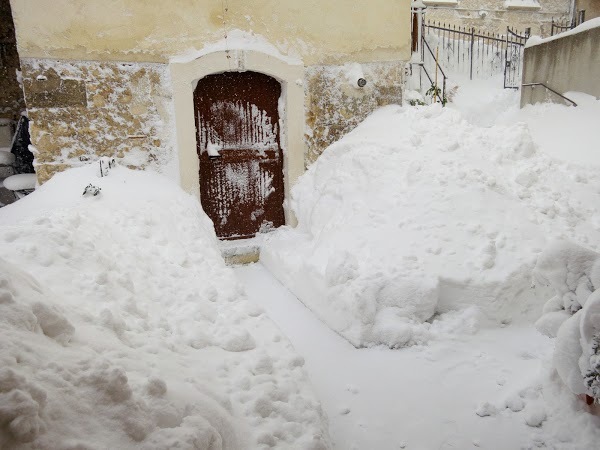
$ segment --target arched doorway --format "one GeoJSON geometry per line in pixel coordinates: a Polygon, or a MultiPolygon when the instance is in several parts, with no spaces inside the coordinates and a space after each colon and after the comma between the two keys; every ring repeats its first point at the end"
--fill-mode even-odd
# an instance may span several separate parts
{"type": "Polygon", "coordinates": [[[237,239],[254,237],[256,233],[281,226],[285,223],[283,204],[284,199],[283,156],[280,140],[280,124],[279,109],[281,86],[277,80],[261,73],[247,71],[243,72],[231,72],[209,75],[199,80],[194,93],[194,103],[197,150],[199,161],[200,197],[203,209],[214,223],[217,236],[222,239],[237,239]]]}

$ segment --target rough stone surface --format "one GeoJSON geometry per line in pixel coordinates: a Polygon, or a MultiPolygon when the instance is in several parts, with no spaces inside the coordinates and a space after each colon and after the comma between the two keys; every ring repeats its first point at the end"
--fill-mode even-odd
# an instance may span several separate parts
{"type": "Polygon", "coordinates": [[[347,77],[349,73],[354,73],[355,69],[348,65],[342,66],[312,66],[307,68],[305,77],[306,113],[306,136],[307,152],[305,161],[308,166],[316,160],[325,148],[352,130],[373,111],[380,107],[391,104],[402,104],[402,86],[405,63],[400,61],[362,64],[360,68],[367,83],[363,88],[358,87],[355,79],[347,77]]]}
{"type": "Polygon", "coordinates": [[[172,145],[171,88],[166,66],[161,64],[121,63],[85,61],[73,62],[24,58],[22,63],[25,97],[31,122],[30,129],[32,143],[36,149],[35,154],[36,173],[41,184],[57,172],[103,156],[114,157],[120,163],[129,167],[142,169],[150,165],[162,171],[176,158],[172,145]]]}
{"type": "Polygon", "coordinates": [[[24,81],[24,88],[28,93],[27,104],[29,108],[47,108],[70,107],[76,106],[83,107],[87,107],[86,88],[84,80],[66,79],[61,79],[55,70],[50,68],[43,75],[39,75],[34,79],[29,78],[24,81]]]}
{"type": "MultiPolygon", "coordinates": [[[[165,65],[153,63],[123,63],[84,61],[75,62],[24,58],[22,62],[25,96],[31,121],[30,130],[35,157],[36,171],[40,185],[58,172],[104,156],[116,158],[118,162],[129,167],[143,169],[150,166],[160,169],[176,163],[176,155],[172,143],[172,102],[171,85],[165,65]]],[[[312,164],[326,147],[350,131],[378,107],[402,102],[402,85],[405,62],[395,61],[337,66],[312,66],[307,68],[305,78],[307,165],[312,164]],[[366,86],[358,87],[356,83],[356,72],[367,80],[366,86]]]]}

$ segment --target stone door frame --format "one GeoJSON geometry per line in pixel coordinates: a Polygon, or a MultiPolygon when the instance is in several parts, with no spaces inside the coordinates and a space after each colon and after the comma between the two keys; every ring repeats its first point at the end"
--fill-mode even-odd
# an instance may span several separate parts
{"type": "Polygon", "coordinates": [[[284,110],[280,117],[281,145],[284,155],[284,190],[285,197],[284,208],[286,224],[294,226],[297,222],[289,206],[290,191],[297,179],[304,171],[304,93],[303,88],[304,66],[289,63],[271,55],[252,50],[230,50],[213,52],[187,62],[174,62],[170,64],[173,93],[176,136],[179,163],[180,181],[182,188],[187,192],[195,196],[201,201],[199,181],[199,161],[197,153],[193,95],[198,80],[208,75],[230,71],[254,71],[273,77],[281,83],[284,110]]]}

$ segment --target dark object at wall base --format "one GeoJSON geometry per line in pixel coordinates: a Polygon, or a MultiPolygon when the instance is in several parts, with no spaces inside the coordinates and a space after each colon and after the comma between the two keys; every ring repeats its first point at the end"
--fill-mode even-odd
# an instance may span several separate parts
{"type": "Polygon", "coordinates": [[[11,151],[15,156],[16,160],[14,164],[15,172],[19,174],[24,173],[35,173],[33,162],[34,156],[28,147],[31,144],[29,132],[29,119],[25,116],[21,116],[18,122],[12,146],[11,151]]]}

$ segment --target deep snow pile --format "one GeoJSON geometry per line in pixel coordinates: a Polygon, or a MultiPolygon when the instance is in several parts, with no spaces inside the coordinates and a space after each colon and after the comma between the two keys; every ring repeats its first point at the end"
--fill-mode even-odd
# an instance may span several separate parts
{"type": "Polygon", "coordinates": [[[551,337],[556,337],[553,364],[562,380],[574,394],[583,394],[600,399],[600,253],[566,242],[557,242],[547,248],[538,260],[535,270],[535,275],[538,280],[551,286],[556,294],[544,305],[544,315],[535,323],[538,330],[551,337]]]}
{"type": "Polygon", "coordinates": [[[477,80],[471,81],[459,78],[454,80],[458,87],[452,101],[447,107],[459,110],[465,119],[474,125],[488,127],[495,125],[515,125],[519,123],[525,124],[531,137],[538,147],[539,151],[561,160],[572,163],[600,165],[600,157],[598,151],[598,134],[597,125],[600,114],[600,101],[594,97],[581,92],[568,92],[564,94],[578,103],[577,108],[555,103],[540,103],[519,108],[520,91],[500,89],[504,79],[496,77],[489,80],[477,80]]]}
{"type": "Polygon", "coordinates": [[[534,271],[534,277],[537,284],[550,286],[554,295],[545,304],[542,317],[535,323],[538,331],[554,339],[552,356],[544,358],[545,367],[534,381],[526,381],[522,388],[515,390],[500,401],[484,402],[476,413],[485,417],[511,414],[521,415],[526,424],[539,429],[534,438],[536,447],[584,450],[597,447],[600,440],[600,406],[597,402],[600,397],[600,288],[600,253],[566,241],[557,241],[550,244],[539,256],[534,271]]]}
{"type": "Polygon", "coordinates": [[[0,448],[98,449],[103,448],[203,449],[296,448],[316,449],[329,447],[325,419],[306,379],[302,359],[259,307],[248,302],[232,271],[222,262],[211,223],[194,200],[165,178],[149,172],[134,172],[124,168],[113,169],[106,178],[98,178],[96,164],[59,174],[32,195],[0,211],[0,448]],[[97,196],[81,194],[88,182],[102,188],[97,196]]]}
{"type": "Polygon", "coordinates": [[[476,330],[483,316],[498,322],[538,318],[550,290],[540,286],[533,289],[531,275],[538,254],[550,239],[563,237],[595,248],[600,238],[600,195],[598,170],[559,161],[541,153],[524,123],[482,127],[466,121],[459,111],[434,105],[426,107],[387,107],[377,112],[340,141],[329,147],[293,189],[293,207],[299,222],[297,229],[282,228],[269,237],[262,250],[261,261],[327,324],[357,346],[380,344],[396,347],[419,343],[449,332],[476,330]]]}

